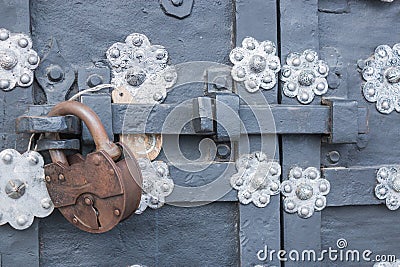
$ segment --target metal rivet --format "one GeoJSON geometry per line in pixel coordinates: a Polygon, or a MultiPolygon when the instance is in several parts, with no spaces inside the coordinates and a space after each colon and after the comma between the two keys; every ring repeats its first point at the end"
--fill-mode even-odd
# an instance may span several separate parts
{"type": "Polygon", "coordinates": [[[252,196],[251,195],[247,190],[244,194],[244,196],[247,200],[248,199],[252,196]]]}
{"type": "Polygon", "coordinates": [[[286,206],[288,210],[293,210],[295,208],[295,204],[292,202],[288,202],[286,206]]]}
{"type": "Polygon", "coordinates": [[[4,155],[3,155],[2,159],[4,163],[9,164],[12,162],[13,158],[13,156],[11,154],[7,153],[4,155]]]}
{"type": "Polygon", "coordinates": [[[260,196],[259,201],[263,204],[265,204],[267,201],[267,197],[265,196],[260,196]]]}
{"type": "Polygon", "coordinates": [[[320,208],[321,207],[325,204],[324,203],[322,199],[317,199],[315,203],[316,206],[320,208]]]}
{"type": "Polygon", "coordinates": [[[64,73],[60,66],[52,66],[48,69],[47,74],[47,75],[50,80],[50,81],[57,82],[63,79],[64,75],[64,73]]]}
{"type": "Polygon", "coordinates": [[[271,167],[269,171],[272,175],[274,175],[278,173],[277,169],[273,167],[271,167]]]}
{"type": "Polygon", "coordinates": [[[116,216],[120,216],[120,210],[119,209],[115,209],[114,212],[115,217],[116,216]]]}
{"type": "Polygon", "coordinates": [[[382,108],[385,110],[389,109],[389,102],[386,100],[385,99],[382,103],[382,108]]]}
{"type": "Polygon", "coordinates": [[[386,194],[386,188],[383,187],[379,189],[379,194],[384,195],[386,194]]]}
{"type": "Polygon", "coordinates": [[[310,179],[314,179],[317,178],[317,173],[315,171],[311,171],[309,174],[310,179]]]}
{"type": "Polygon", "coordinates": [[[309,86],[313,84],[315,80],[315,75],[313,71],[308,70],[305,70],[301,71],[298,77],[298,81],[300,85],[307,86],[309,86]]]}
{"type": "Polygon", "coordinates": [[[138,163],[140,164],[139,165],[140,169],[144,170],[146,167],[146,163],[142,161],[138,163]]]}
{"type": "Polygon", "coordinates": [[[51,182],[51,177],[50,176],[46,176],[45,178],[46,182],[49,182],[47,183],[51,182]]]}
{"type": "Polygon", "coordinates": [[[141,85],[142,84],[143,84],[146,79],[146,73],[142,71],[129,70],[126,74],[125,78],[129,85],[136,87],[141,85]]]}
{"type": "Polygon", "coordinates": [[[264,47],[264,51],[267,53],[272,53],[273,51],[273,46],[269,44],[266,44],[264,47]]]}
{"type": "Polygon", "coordinates": [[[318,69],[319,73],[324,74],[327,72],[327,68],[324,66],[320,66],[318,69]]]}
{"type": "Polygon", "coordinates": [[[163,95],[161,93],[157,92],[153,95],[153,99],[156,101],[161,101],[163,99],[163,95]]]}
{"type": "Polygon", "coordinates": [[[30,55],[28,59],[28,62],[32,65],[33,65],[37,64],[39,59],[38,58],[36,55],[30,55]]]}
{"type": "Polygon", "coordinates": [[[302,172],[296,169],[296,170],[293,171],[293,177],[296,178],[300,178],[302,176],[302,172]]]}
{"type": "Polygon", "coordinates": [[[92,199],[89,197],[85,197],[84,200],[85,205],[90,206],[94,205],[93,204],[93,199],[92,199]]]}
{"type": "Polygon", "coordinates": [[[257,87],[257,83],[253,80],[252,80],[248,82],[248,86],[253,89],[257,87]]]}
{"type": "Polygon", "coordinates": [[[163,190],[164,192],[168,192],[170,190],[170,186],[166,183],[164,183],[163,186],[163,190]]]}
{"type": "Polygon", "coordinates": [[[76,224],[78,223],[78,219],[74,217],[72,220],[73,223],[76,224]]]}
{"type": "Polygon", "coordinates": [[[388,173],[386,171],[382,171],[379,173],[380,177],[384,179],[388,177],[388,173]]]}
{"type": "Polygon", "coordinates": [[[235,184],[238,186],[244,185],[243,184],[243,179],[238,179],[235,184]]]}
{"type": "Polygon", "coordinates": [[[0,82],[0,89],[6,89],[10,87],[10,81],[5,79],[1,79],[0,82]]]}
{"type": "Polygon", "coordinates": [[[316,90],[323,91],[325,88],[325,84],[323,83],[318,83],[316,88],[318,89],[316,90]]]}
{"type": "Polygon", "coordinates": [[[301,100],[304,101],[308,101],[309,100],[309,96],[308,93],[304,92],[303,92],[301,96],[301,100]]]}
{"type": "Polygon", "coordinates": [[[30,154],[29,159],[30,164],[35,165],[39,163],[39,158],[35,155],[31,155],[30,154]]]}
{"type": "Polygon", "coordinates": [[[235,60],[240,61],[244,58],[243,54],[238,52],[237,51],[234,55],[235,60]]]}
{"type": "Polygon", "coordinates": [[[163,49],[157,49],[156,52],[156,58],[159,60],[163,60],[161,59],[165,58],[166,54],[166,51],[163,49]]]}
{"type": "Polygon", "coordinates": [[[289,193],[293,190],[292,189],[290,185],[285,185],[284,187],[284,191],[288,193],[289,193]]]}
{"type": "Polygon", "coordinates": [[[311,198],[313,194],[313,189],[310,185],[306,184],[301,184],[297,187],[296,192],[296,194],[299,199],[303,200],[307,200],[311,198]]]}
{"type": "Polygon", "coordinates": [[[310,62],[314,61],[315,57],[312,53],[308,53],[306,56],[306,60],[310,62]]]}
{"type": "Polygon", "coordinates": [[[136,46],[141,46],[143,42],[142,38],[138,36],[136,36],[135,38],[134,36],[132,43],[136,46]]]}
{"type": "Polygon", "coordinates": [[[23,48],[27,47],[29,42],[28,41],[26,38],[22,38],[18,40],[18,45],[22,48],[23,48]]]}
{"type": "Polygon", "coordinates": [[[301,208],[301,212],[300,210],[301,215],[306,216],[309,214],[309,209],[305,207],[301,208]]]}
{"type": "Polygon", "coordinates": [[[59,174],[58,180],[59,178],[60,181],[64,181],[65,180],[65,176],[63,174],[59,174]]]}
{"type": "Polygon", "coordinates": [[[44,209],[48,209],[51,208],[52,204],[51,206],[51,202],[50,198],[45,198],[41,200],[41,205],[44,209]]]}
{"type": "Polygon", "coordinates": [[[296,84],[292,82],[289,82],[287,85],[288,90],[290,91],[294,91],[296,88],[296,84]]]}
{"type": "Polygon", "coordinates": [[[396,177],[392,180],[391,184],[391,188],[392,187],[394,191],[399,192],[400,192],[400,177],[396,177]]]}
{"type": "Polygon", "coordinates": [[[279,189],[279,185],[277,183],[273,182],[272,184],[271,182],[271,188],[273,191],[277,191],[279,189]]]}
{"type": "Polygon", "coordinates": [[[278,68],[278,64],[275,62],[271,62],[269,66],[271,68],[269,69],[276,70],[278,68]]]}
{"type": "Polygon", "coordinates": [[[120,50],[116,48],[113,48],[110,52],[111,57],[116,58],[118,58],[120,55],[120,50]]]}
{"type": "Polygon", "coordinates": [[[299,58],[295,58],[294,60],[293,58],[292,64],[295,66],[299,66],[301,62],[299,58]]]}
{"type": "Polygon", "coordinates": [[[340,153],[337,151],[330,151],[327,155],[328,160],[333,164],[335,164],[339,162],[340,158],[340,153]]]}
{"type": "Polygon", "coordinates": [[[264,71],[267,63],[264,57],[263,57],[259,55],[255,55],[251,57],[250,62],[250,66],[253,71],[257,73],[264,71]]]}
{"type": "Polygon", "coordinates": [[[25,225],[26,224],[28,220],[27,216],[23,215],[19,215],[21,216],[18,216],[17,220],[17,224],[21,226],[25,225]]]}
{"type": "Polygon", "coordinates": [[[158,175],[159,173],[162,177],[165,173],[165,169],[163,167],[159,166],[157,169],[158,175]]]}
{"type": "Polygon", "coordinates": [[[3,31],[0,31],[0,40],[3,41],[7,40],[9,37],[9,32],[5,30],[1,30],[3,31]]]}
{"type": "Polygon", "coordinates": [[[321,183],[319,187],[321,192],[325,192],[327,190],[327,186],[324,182],[322,185],[321,183]]]}
{"type": "Polygon", "coordinates": [[[25,73],[26,74],[22,74],[20,78],[21,83],[26,84],[30,82],[31,80],[30,76],[29,75],[25,73]]]}
{"type": "Polygon", "coordinates": [[[272,78],[270,75],[268,75],[264,77],[263,80],[264,83],[268,83],[272,82],[273,79],[272,78]]]}

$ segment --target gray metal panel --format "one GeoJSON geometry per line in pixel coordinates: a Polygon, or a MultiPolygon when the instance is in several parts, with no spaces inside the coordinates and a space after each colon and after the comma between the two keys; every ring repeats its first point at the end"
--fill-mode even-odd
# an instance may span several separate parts
{"type": "MultiPolygon", "coordinates": [[[[319,50],[318,29],[318,0],[310,1],[280,1],[280,21],[281,43],[281,56],[283,62],[287,55],[292,52],[301,52],[307,49],[319,50]]],[[[283,212],[283,246],[286,251],[293,249],[299,250],[312,249],[319,251],[321,246],[320,239],[320,231],[321,213],[316,211],[310,219],[300,219],[297,214],[288,214],[283,212]]],[[[320,154],[321,136],[316,135],[312,136],[282,136],[282,155],[283,179],[286,179],[290,168],[296,165],[304,168],[312,166],[320,169],[320,154]]],[[[290,99],[282,93],[282,104],[294,103],[298,104],[296,99],[290,99]]],[[[303,266],[303,263],[290,261],[285,263],[285,266],[303,266]]],[[[315,124],[313,120],[306,120],[302,122],[306,125],[310,125],[315,124]]],[[[320,103],[320,98],[316,97],[312,104],[316,104],[320,103]]]]}

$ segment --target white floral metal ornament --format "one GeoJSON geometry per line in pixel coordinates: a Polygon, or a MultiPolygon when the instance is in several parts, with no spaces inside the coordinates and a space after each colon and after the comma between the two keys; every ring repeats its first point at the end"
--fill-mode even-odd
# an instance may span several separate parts
{"type": "Polygon", "coordinates": [[[383,167],[378,170],[377,175],[377,179],[378,183],[375,189],[375,194],[377,198],[386,201],[386,206],[391,210],[395,210],[399,209],[400,205],[400,176],[399,169],[400,171],[400,166],[393,166],[391,167],[383,167]]]}
{"type": "Polygon", "coordinates": [[[151,45],[150,41],[144,34],[134,33],[126,37],[125,43],[119,42],[115,43],[107,50],[106,55],[109,62],[112,68],[112,78],[111,82],[118,90],[130,92],[133,103],[148,104],[155,104],[163,102],[167,94],[167,89],[172,87],[176,83],[177,74],[175,68],[166,64],[169,58],[167,50],[162,45],[151,45]]]}
{"type": "Polygon", "coordinates": [[[42,157],[39,153],[32,151],[27,152],[21,155],[19,152],[13,149],[6,149],[0,153],[0,208],[0,226],[9,223],[14,229],[22,230],[31,226],[35,217],[43,218],[51,214],[54,209],[54,207],[47,190],[45,180],[44,165],[44,161],[42,157]]]}
{"type": "Polygon", "coordinates": [[[172,179],[170,179],[168,165],[162,161],[156,161],[152,162],[147,158],[139,158],[138,163],[142,173],[143,178],[142,193],[141,201],[139,206],[135,213],[139,214],[143,213],[146,209],[148,207],[155,209],[161,208],[165,202],[165,198],[172,193],[174,187],[174,183],[172,179]]]}
{"type": "Polygon", "coordinates": [[[366,81],[362,86],[363,95],[368,102],[376,102],[376,107],[379,112],[384,114],[388,114],[395,110],[400,113],[400,43],[393,45],[393,49],[387,45],[381,45],[376,48],[374,55],[373,55],[365,61],[365,66],[362,70],[363,79],[366,81]]]}
{"type": "Polygon", "coordinates": [[[241,204],[248,204],[252,202],[256,206],[261,208],[265,207],[269,204],[271,196],[279,194],[280,190],[280,183],[281,167],[276,161],[267,160],[267,156],[261,152],[257,152],[255,153],[242,155],[236,162],[236,168],[238,172],[231,177],[231,186],[238,191],[238,198],[241,204]]]}
{"type": "Polygon", "coordinates": [[[326,196],[330,190],[330,182],[320,176],[320,171],[314,167],[309,167],[304,170],[299,167],[293,167],[289,173],[289,179],[282,182],[281,189],[284,199],[284,210],[289,213],[293,213],[297,212],[300,217],[305,219],[311,217],[315,211],[322,211],[326,206],[326,196]]]}
{"type": "Polygon", "coordinates": [[[13,89],[17,86],[22,87],[27,87],[31,85],[34,79],[33,71],[38,67],[40,59],[37,54],[32,48],[32,41],[26,34],[20,33],[12,33],[6,29],[0,27],[0,89],[4,91],[9,91],[13,89]]]}
{"type": "Polygon", "coordinates": [[[257,92],[260,88],[267,90],[271,89],[276,85],[277,77],[276,77],[281,68],[280,60],[278,56],[276,56],[276,47],[274,43],[270,41],[264,41],[259,43],[257,40],[251,37],[247,37],[243,39],[241,47],[237,47],[232,50],[230,54],[230,60],[234,65],[231,71],[231,74],[234,80],[238,82],[244,82],[245,87],[248,92],[257,92]]]}
{"type": "Polygon", "coordinates": [[[319,59],[317,52],[309,49],[300,54],[301,53],[292,53],[287,56],[286,63],[282,68],[281,75],[281,80],[284,82],[283,87],[283,91],[285,95],[292,98],[297,97],[298,101],[303,104],[308,104],[312,102],[315,95],[323,95],[327,93],[328,89],[328,84],[326,78],[329,73],[329,69],[328,64],[324,61],[319,59]]]}

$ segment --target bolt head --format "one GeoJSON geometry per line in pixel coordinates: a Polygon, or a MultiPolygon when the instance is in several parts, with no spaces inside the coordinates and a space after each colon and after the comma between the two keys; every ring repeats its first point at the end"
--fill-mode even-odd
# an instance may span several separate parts
{"type": "Polygon", "coordinates": [[[62,80],[64,76],[64,71],[62,70],[60,66],[51,66],[47,71],[47,75],[50,81],[54,82],[58,82],[62,80]]]}
{"type": "Polygon", "coordinates": [[[25,73],[21,75],[20,80],[22,84],[27,84],[31,81],[31,77],[29,76],[30,75],[25,73]]]}
{"type": "Polygon", "coordinates": [[[0,89],[6,89],[10,87],[10,81],[6,79],[1,79],[0,82],[0,89]]]}
{"type": "Polygon", "coordinates": [[[26,184],[22,181],[18,179],[11,179],[13,180],[9,180],[7,184],[6,183],[5,191],[8,197],[12,198],[13,199],[18,199],[24,195],[25,193],[26,188],[26,184]]]}
{"type": "Polygon", "coordinates": [[[219,144],[217,147],[217,155],[219,158],[226,159],[230,156],[231,152],[231,150],[229,146],[224,144],[219,144]]]}
{"type": "Polygon", "coordinates": [[[102,77],[96,74],[91,74],[93,75],[90,75],[87,81],[87,85],[90,87],[94,87],[99,85],[103,83],[103,81],[102,77]]]}
{"type": "Polygon", "coordinates": [[[339,162],[340,158],[340,153],[337,151],[330,151],[327,155],[329,162],[332,162],[330,163],[335,164],[339,162]]]}
{"type": "Polygon", "coordinates": [[[22,38],[18,40],[18,44],[21,48],[25,48],[27,47],[29,43],[27,39],[26,38],[22,38]]]}

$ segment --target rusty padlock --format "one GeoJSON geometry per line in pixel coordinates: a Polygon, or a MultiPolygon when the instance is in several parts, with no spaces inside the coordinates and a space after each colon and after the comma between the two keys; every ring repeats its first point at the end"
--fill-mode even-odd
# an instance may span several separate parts
{"type": "MultiPolygon", "coordinates": [[[[123,220],[132,215],[139,205],[141,197],[142,176],[138,165],[132,153],[121,143],[112,143],[109,139],[99,117],[88,107],[81,103],[74,101],[68,101],[57,104],[47,116],[56,116],[75,115],[85,122],[95,141],[96,151],[84,157],[78,153],[67,158],[61,150],[49,150],[53,162],[45,166],[46,183],[49,194],[54,204],[67,220],[83,231],[94,233],[102,233],[110,230],[123,220]],[[121,160],[121,155],[125,156],[121,160]]],[[[58,134],[48,134],[47,138],[58,138],[58,134]]]]}

